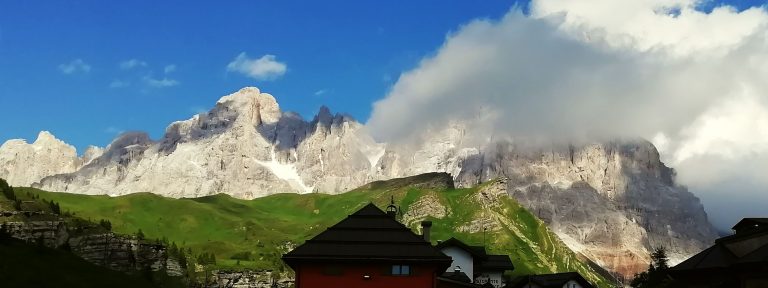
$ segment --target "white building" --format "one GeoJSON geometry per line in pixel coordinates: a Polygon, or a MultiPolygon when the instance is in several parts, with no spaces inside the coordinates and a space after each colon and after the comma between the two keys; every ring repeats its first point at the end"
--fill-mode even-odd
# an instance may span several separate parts
{"type": "Polygon", "coordinates": [[[512,271],[514,267],[510,259],[507,255],[488,255],[483,246],[471,246],[466,244],[455,238],[451,238],[439,243],[436,247],[454,260],[451,265],[446,271],[446,276],[456,280],[462,278],[461,273],[465,274],[468,279],[471,283],[482,285],[488,283],[497,288],[503,287],[506,284],[503,275],[505,271],[512,271]]]}
{"type": "Polygon", "coordinates": [[[593,288],[594,286],[585,279],[577,272],[568,272],[566,273],[546,274],[525,276],[518,279],[515,282],[511,287],[514,288],[593,288]]]}

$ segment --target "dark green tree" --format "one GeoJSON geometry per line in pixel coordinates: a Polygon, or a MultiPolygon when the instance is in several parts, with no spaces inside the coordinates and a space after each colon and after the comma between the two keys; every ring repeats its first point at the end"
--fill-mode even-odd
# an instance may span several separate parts
{"type": "Polygon", "coordinates": [[[99,221],[99,225],[108,231],[111,231],[112,229],[112,225],[110,221],[108,220],[103,219],[99,221]]]}
{"type": "Polygon", "coordinates": [[[142,230],[140,229],[139,229],[136,234],[137,239],[140,240],[144,240],[145,238],[145,236],[142,230]]]}
{"type": "Polygon", "coordinates": [[[6,198],[10,200],[16,201],[17,199],[12,187],[7,183],[4,179],[0,178],[0,189],[2,193],[5,197],[6,198]]]}
{"type": "Polygon", "coordinates": [[[60,215],[61,213],[60,205],[58,203],[51,200],[49,203],[49,207],[53,214],[60,215]]]}
{"type": "Polygon", "coordinates": [[[651,255],[652,261],[647,271],[636,274],[634,279],[630,283],[631,287],[636,288],[657,288],[672,287],[671,280],[667,277],[669,268],[667,255],[663,246],[655,249],[651,255]]]}
{"type": "Polygon", "coordinates": [[[0,224],[0,242],[2,242],[4,240],[10,239],[11,237],[10,230],[8,226],[4,223],[0,224]]]}
{"type": "Polygon", "coordinates": [[[183,249],[181,249],[180,248],[178,257],[179,265],[184,269],[188,268],[187,267],[187,259],[183,249]]]}

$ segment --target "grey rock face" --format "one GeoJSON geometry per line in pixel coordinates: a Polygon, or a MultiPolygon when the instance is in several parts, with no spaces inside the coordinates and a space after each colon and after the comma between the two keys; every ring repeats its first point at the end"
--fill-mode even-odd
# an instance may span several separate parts
{"type": "Polygon", "coordinates": [[[2,223],[10,233],[12,237],[34,243],[41,241],[46,247],[59,248],[68,243],[72,253],[96,265],[103,266],[117,271],[132,272],[148,269],[152,271],[165,271],[170,276],[181,276],[184,272],[176,259],[169,257],[165,246],[139,240],[134,237],[110,233],[79,235],[72,233],[65,222],[59,221],[30,221],[28,222],[6,222],[2,223]]]}
{"type": "Polygon", "coordinates": [[[506,186],[506,192],[548,224],[570,248],[585,255],[602,266],[625,277],[631,277],[636,273],[647,269],[649,251],[658,246],[666,247],[672,262],[677,262],[703,249],[717,237],[698,199],[685,188],[674,184],[674,171],[660,162],[656,149],[647,141],[634,140],[593,144],[535,149],[521,148],[509,143],[498,143],[494,148],[464,159],[465,163],[456,178],[461,187],[502,177],[505,184],[487,186],[489,198],[500,193],[500,186],[506,186]]]}
{"type": "Polygon", "coordinates": [[[215,273],[212,280],[212,283],[205,287],[216,288],[283,288],[292,287],[294,283],[294,279],[290,275],[271,271],[226,271],[220,270],[215,273]]]}

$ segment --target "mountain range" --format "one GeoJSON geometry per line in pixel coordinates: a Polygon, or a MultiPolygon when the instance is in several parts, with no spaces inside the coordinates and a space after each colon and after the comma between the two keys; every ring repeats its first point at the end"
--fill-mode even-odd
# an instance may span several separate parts
{"type": "Polygon", "coordinates": [[[675,171],[661,162],[657,150],[650,142],[640,139],[623,139],[590,143],[531,145],[512,139],[486,141],[481,145],[469,136],[462,123],[451,123],[445,128],[422,132],[424,140],[414,145],[379,143],[372,138],[364,125],[346,114],[333,114],[323,106],[310,122],[295,113],[281,111],[275,97],[251,86],[222,97],[210,111],[170,124],[161,139],[153,140],[146,133],[130,132],[120,135],[104,148],[90,147],[80,156],[73,147],[43,131],[31,145],[23,140],[9,140],[0,147],[0,176],[14,186],[30,186],[50,191],[115,196],[141,192],[149,192],[173,198],[199,197],[224,193],[240,199],[254,199],[278,193],[341,193],[370,182],[431,172],[449,172],[458,187],[472,187],[487,181],[496,180],[499,188],[541,219],[573,250],[621,276],[628,277],[646,269],[650,260],[649,251],[658,246],[667,247],[673,264],[705,248],[717,235],[697,197],[675,182],[675,171]]]}

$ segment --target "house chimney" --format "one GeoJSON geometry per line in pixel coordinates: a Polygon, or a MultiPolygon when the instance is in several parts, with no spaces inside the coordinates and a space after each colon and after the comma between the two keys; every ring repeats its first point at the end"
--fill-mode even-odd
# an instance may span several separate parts
{"type": "Polygon", "coordinates": [[[430,221],[422,221],[421,223],[422,229],[422,233],[423,237],[426,242],[430,242],[430,232],[432,224],[432,222],[430,221]]]}
{"type": "Polygon", "coordinates": [[[387,206],[386,213],[389,216],[395,220],[399,209],[397,208],[399,207],[395,206],[394,200],[394,196],[392,196],[390,205],[387,206]]]}

